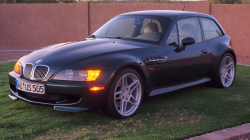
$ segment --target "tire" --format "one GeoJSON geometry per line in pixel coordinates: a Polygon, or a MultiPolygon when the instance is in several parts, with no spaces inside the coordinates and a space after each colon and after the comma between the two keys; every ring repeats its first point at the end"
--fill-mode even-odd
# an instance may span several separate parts
{"type": "Polygon", "coordinates": [[[216,74],[214,79],[214,83],[216,87],[222,88],[226,88],[232,86],[233,82],[234,82],[236,70],[236,66],[235,59],[232,54],[228,53],[227,53],[225,54],[224,54],[220,61],[220,62],[217,68],[216,74]]]}
{"type": "Polygon", "coordinates": [[[116,119],[128,118],[134,116],[138,110],[141,104],[143,97],[144,89],[142,80],[139,74],[134,70],[129,68],[125,68],[118,72],[114,78],[111,84],[109,92],[106,103],[102,111],[104,114],[116,119]]]}

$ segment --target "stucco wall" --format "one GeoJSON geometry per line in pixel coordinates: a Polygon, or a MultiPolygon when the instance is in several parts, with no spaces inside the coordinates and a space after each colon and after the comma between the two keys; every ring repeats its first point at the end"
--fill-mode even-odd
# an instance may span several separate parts
{"type": "Polygon", "coordinates": [[[46,45],[75,40],[79,40],[80,38],[84,38],[84,36],[87,36],[87,33],[84,34],[84,30],[88,29],[88,22],[84,19],[88,19],[87,8],[87,3],[79,3],[75,4],[0,4],[0,45],[7,45],[30,46],[44,46],[46,45]]]}
{"type": "Polygon", "coordinates": [[[235,51],[238,56],[250,56],[250,48],[248,44],[248,42],[250,39],[250,4],[213,4],[211,7],[211,15],[215,17],[220,23],[226,32],[232,39],[233,46],[235,51]]]}
{"type": "MultiPolygon", "coordinates": [[[[123,13],[136,11],[147,10],[182,10],[184,6],[184,4],[150,4],[146,3],[142,4],[108,4],[90,3],[89,7],[90,15],[90,33],[92,33],[102,25],[109,20],[115,16],[123,13]]],[[[195,11],[195,4],[187,4],[185,8],[185,11],[195,11]]]]}
{"type": "MultiPolygon", "coordinates": [[[[34,46],[34,50],[42,46],[63,42],[74,41],[78,41],[83,39],[88,35],[92,33],[111,18],[122,13],[143,10],[182,10],[185,4],[141,4],[143,3],[133,4],[93,3],[83,2],[76,2],[78,3],[62,4],[0,4],[0,45],[34,46]]],[[[232,37],[233,45],[238,56],[249,56],[248,52],[250,51],[247,42],[250,35],[250,25],[249,27],[250,19],[250,5],[246,4],[236,5],[238,4],[228,5],[216,4],[211,4],[207,2],[198,2],[195,4],[187,4],[184,11],[190,11],[203,13],[212,15],[219,21],[228,34],[232,37]]]]}

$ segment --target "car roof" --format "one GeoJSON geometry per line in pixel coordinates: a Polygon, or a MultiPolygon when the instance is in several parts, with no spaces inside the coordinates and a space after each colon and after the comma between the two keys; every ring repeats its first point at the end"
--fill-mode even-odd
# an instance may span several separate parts
{"type": "Polygon", "coordinates": [[[210,16],[205,14],[193,12],[184,11],[172,10],[147,10],[143,11],[138,11],[132,12],[121,14],[122,15],[127,15],[131,16],[135,15],[156,16],[171,17],[180,16],[180,15],[184,16],[182,15],[191,16],[198,16],[209,17],[207,16],[211,17],[210,16]]]}

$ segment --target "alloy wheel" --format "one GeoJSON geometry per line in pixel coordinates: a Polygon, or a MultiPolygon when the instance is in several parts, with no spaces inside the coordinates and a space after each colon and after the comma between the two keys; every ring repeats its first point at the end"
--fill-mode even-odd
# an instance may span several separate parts
{"type": "Polygon", "coordinates": [[[232,57],[228,56],[226,56],[223,60],[221,64],[220,75],[221,81],[224,87],[228,87],[232,85],[231,84],[233,83],[233,81],[235,74],[235,68],[234,59],[233,61],[232,57]]]}
{"type": "Polygon", "coordinates": [[[116,110],[123,116],[128,116],[132,114],[137,110],[141,100],[142,94],[142,87],[139,79],[135,74],[131,73],[126,73],[119,79],[116,85],[114,93],[114,101],[116,110]]]}

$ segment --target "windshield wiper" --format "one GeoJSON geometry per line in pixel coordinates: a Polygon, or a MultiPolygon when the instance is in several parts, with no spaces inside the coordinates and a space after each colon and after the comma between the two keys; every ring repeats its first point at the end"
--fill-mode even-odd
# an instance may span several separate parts
{"type": "Polygon", "coordinates": [[[87,38],[96,38],[98,36],[92,35],[90,36],[85,37],[87,38]]]}
{"type": "Polygon", "coordinates": [[[115,37],[103,37],[106,38],[112,38],[119,39],[123,39],[123,37],[119,36],[115,37]]]}
{"type": "Polygon", "coordinates": [[[103,37],[106,38],[111,38],[118,39],[131,40],[133,41],[134,40],[130,38],[126,38],[119,36],[115,37],[103,37]]]}

